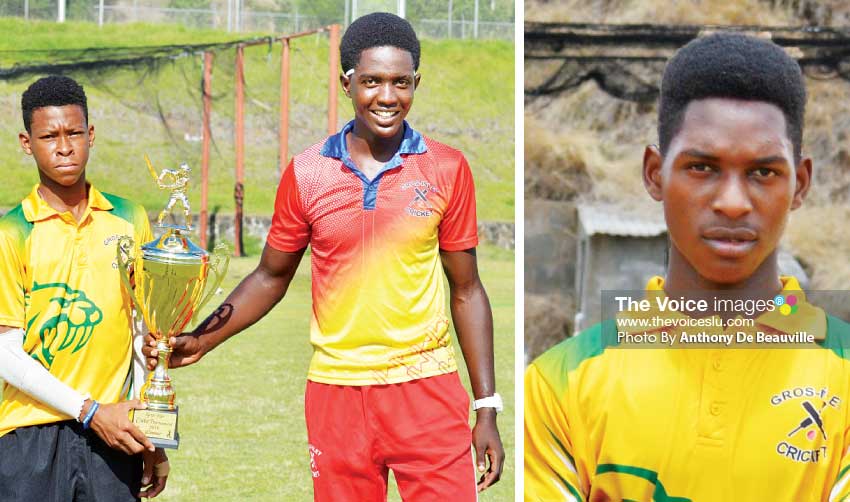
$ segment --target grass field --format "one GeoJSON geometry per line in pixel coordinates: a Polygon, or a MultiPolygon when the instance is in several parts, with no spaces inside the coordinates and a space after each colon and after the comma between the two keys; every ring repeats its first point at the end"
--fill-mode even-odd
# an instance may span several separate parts
{"type": "MultiPolygon", "coordinates": [[[[200,176],[202,99],[199,91],[202,71],[201,57],[198,53],[152,66],[141,64],[131,69],[104,69],[70,73],[85,85],[89,96],[90,122],[95,125],[97,138],[88,169],[88,178],[104,189],[120,195],[129,194],[153,211],[163,203],[163,194],[157,191],[144,166],[142,155],[147,152],[158,167],[173,167],[186,160],[200,176]]],[[[514,83],[513,44],[496,41],[423,40],[420,72],[423,76],[408,122],[428,136],[465,151],[475,176],[480,220],[512,221],[514,212],[514,83]]],[[[58,56],[48,50],[221,42],[234,39],[233,34],[174,26],[134,24],[97,26],[85,23],[24,22],[18,19],[0,19],[0,69],[35,61],[52,61],[58,56]]],[[[270,215],[278,176],[278,135],[280,44],[245,48],[245,213],[270,215]]],[[[289,152],[291,156],[325,137],[327,126],[327,34],[293,40],[289,152]]],[[[234,127],[234,51],[216,52],[212,78],[213,92],[210,209],[232,214],[235,160],[234,127]]],[[[35,75],[9,81],[0,79],[0,111],[9,119],[0,123],[0,155],[4,160],[8,179],[0,188],[0,208],[14,207],[38,179],[31,159],[21,152],[16,138],[22,127],[20,116],[20,95],[35,75]]],[[[352,118],[351,104],[340,91],[338,108],[339,126],[352,118]]],[[[196,209],[199,205],[200,191],[197,179],[189,196],[196,209]]]]}
{"type": "MultiPolygon", "coordinates": [[[[166,501],[283,501],[302,502],[312,499],[312,485],[303,412],[303,395],[312,348],[309,343],[309,323],[311,308],[309,259],[304,259],[287,295],[273,311],[257,324],[210,353],[198,365],[171,371],[180,408],[181,449],[169,453],[172,469],[167,489],[157,500],[166,501]]],[[[515,469],[513,462],[515,449],[514,420],[514,254],[488,245],[479,249],[479,267],[494,313],[497,388],[505,400],[506,409],[499,417],[499,426],[507,457],[502,481],[480,496],[482,502],[513,501],[515,469]]],[[[224,286],[225,295],[256,265],[257,257],[232,260],[224,286]]],[[[396,488],[391,488],[388,501],[400,501],[396,488]]],[[[211,311],[224,296],[214,298],[205,311],[211,311]]],[[[461,367],[460,373],[468,390],[466,370],[461,367]]],[[[455,338],[458,361],[463,361],[455,338]]]]}

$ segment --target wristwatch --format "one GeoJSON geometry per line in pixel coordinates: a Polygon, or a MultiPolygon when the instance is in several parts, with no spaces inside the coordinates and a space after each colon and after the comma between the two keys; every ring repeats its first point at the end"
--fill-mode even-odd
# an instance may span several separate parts
{"type": "Polygon", "coordinates": [[[487,408],[485,407],[495,408],[497,413],[502,412],[503,408],[503,402],[502,398],[498,393],[494,393],[492,396],[486,397],[480,399],[474,400],[473,405],[473,410],[477,410],[481,408],[487,408]]]}

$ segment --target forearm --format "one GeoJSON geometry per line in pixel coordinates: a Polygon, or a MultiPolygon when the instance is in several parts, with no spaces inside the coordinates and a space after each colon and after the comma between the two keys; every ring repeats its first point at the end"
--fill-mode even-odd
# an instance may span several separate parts
{"type": "Polygon", "coordinates": [[[269,274],[260,268],[258,268],[242,280],[234,290],[214,312],[209,316],[193,331],[194,335],[198,336],[205,352],[209,352],[229,338],[249,327],[255,323],[271,310],[283,297],[287,291],[291,276],[277,276],[269,274]]]}
{"type": "Polygon", "coordinates": [[[59,412],[73,418],[78,419],[86,397],[55,377],[38,362],[27,355],[21,344],[23,330],[0,326],[0,377],[9,384],[42,403],[59,412]]]}
{"type": "Polygon", "coordinates": [[[461,349],[468,371],[474,397],[478,399],[493,395],[495,391],[493,336],[493,320],[489,300],[480,280],[476,280],[467,287],[453,287],[450,301],[452,316],[461,349]]]}

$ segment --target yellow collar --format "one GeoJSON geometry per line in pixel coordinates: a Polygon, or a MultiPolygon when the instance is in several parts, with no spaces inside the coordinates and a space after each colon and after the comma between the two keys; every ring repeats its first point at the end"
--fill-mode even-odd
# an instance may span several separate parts
{"type": "MultiPolygon", "coordinates": [[[[28,195],[22,200],[22,208],[26,219],[30,222],[42,221],[54,216],[70,215],[68,212],[60,213],[48,204],[38,193],[39,184],[36,184],[28,195]]],[[[91,184],[87,184],[88,190],[88,197],[87,206],[80,221],[84,221],[91,210],[109,210],[113,209],[113,205],[104,197],[102,193],[91,184]]]]}

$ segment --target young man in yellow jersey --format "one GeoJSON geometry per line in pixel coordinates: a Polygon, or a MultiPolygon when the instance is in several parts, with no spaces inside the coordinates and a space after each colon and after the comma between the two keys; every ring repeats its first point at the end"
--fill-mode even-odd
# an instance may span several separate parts
{"type": "Polygon", "coordinates": [[[642,176],[649,195],[663,204],[670,240],[667,276],[652,278],[647,287],[647,310],[621,314],[553,347],[528,367],[525,386],[525,497],[527,501],[629,500],[634,501],[830,501],[850,498],[850,412],[847,405],[850,398],[850,326],[809,303],[795,278],[779,276],[776,250],[791,211],[801,206],[812,180],[812,162],[801,153],[806,87],[798,64],[778,46],[766,40],[726,32],[697,39],[679,50],[664,70],[659,109],[659,145],[646,147],[642,176]],[[626,347],[620,335],[676,333],[678,323],[695,320],[728,322],[730,314],[709,308],[699,312],[664,311],[656,299],[709,299],[714,296],[737,300],[761,300],[764,305],[795,301],[793,309],[766,308],[751,317],[751,326],[713,329],[724,335],[807,333],[814,341],[781,348],[765,344],[749,349],[709,345],[691,349],[626,347]],[[651,329],[631,327],[629,319],[660,319],[651,329]]]}
{"type": "Polygon", "coordinates": [[[51,76],[36,81],[21,96],[25,130],[19,137],[23,150],[35,159],[40,181],[23,201],[0,219],[0,376],[5,382],[0,410],[0,500],[60,502],[136,501],[140,497],[154,497],[163,490],[168,474],[167,458],[128,419],[129,409],[143,407],[137,400],[126,401],[140,381],[143,366],[133,367],[133,336],[128,297],[120,285],[116,259],[116,239],[123,235],[132,235],[137,243],[152,240],[149,223],[143,207],[122,198],[101,192],[86,181],[86,166],[95,137],[93,125],[88,122],[87,99],[82,87],[69,77],[51,76]]]}

